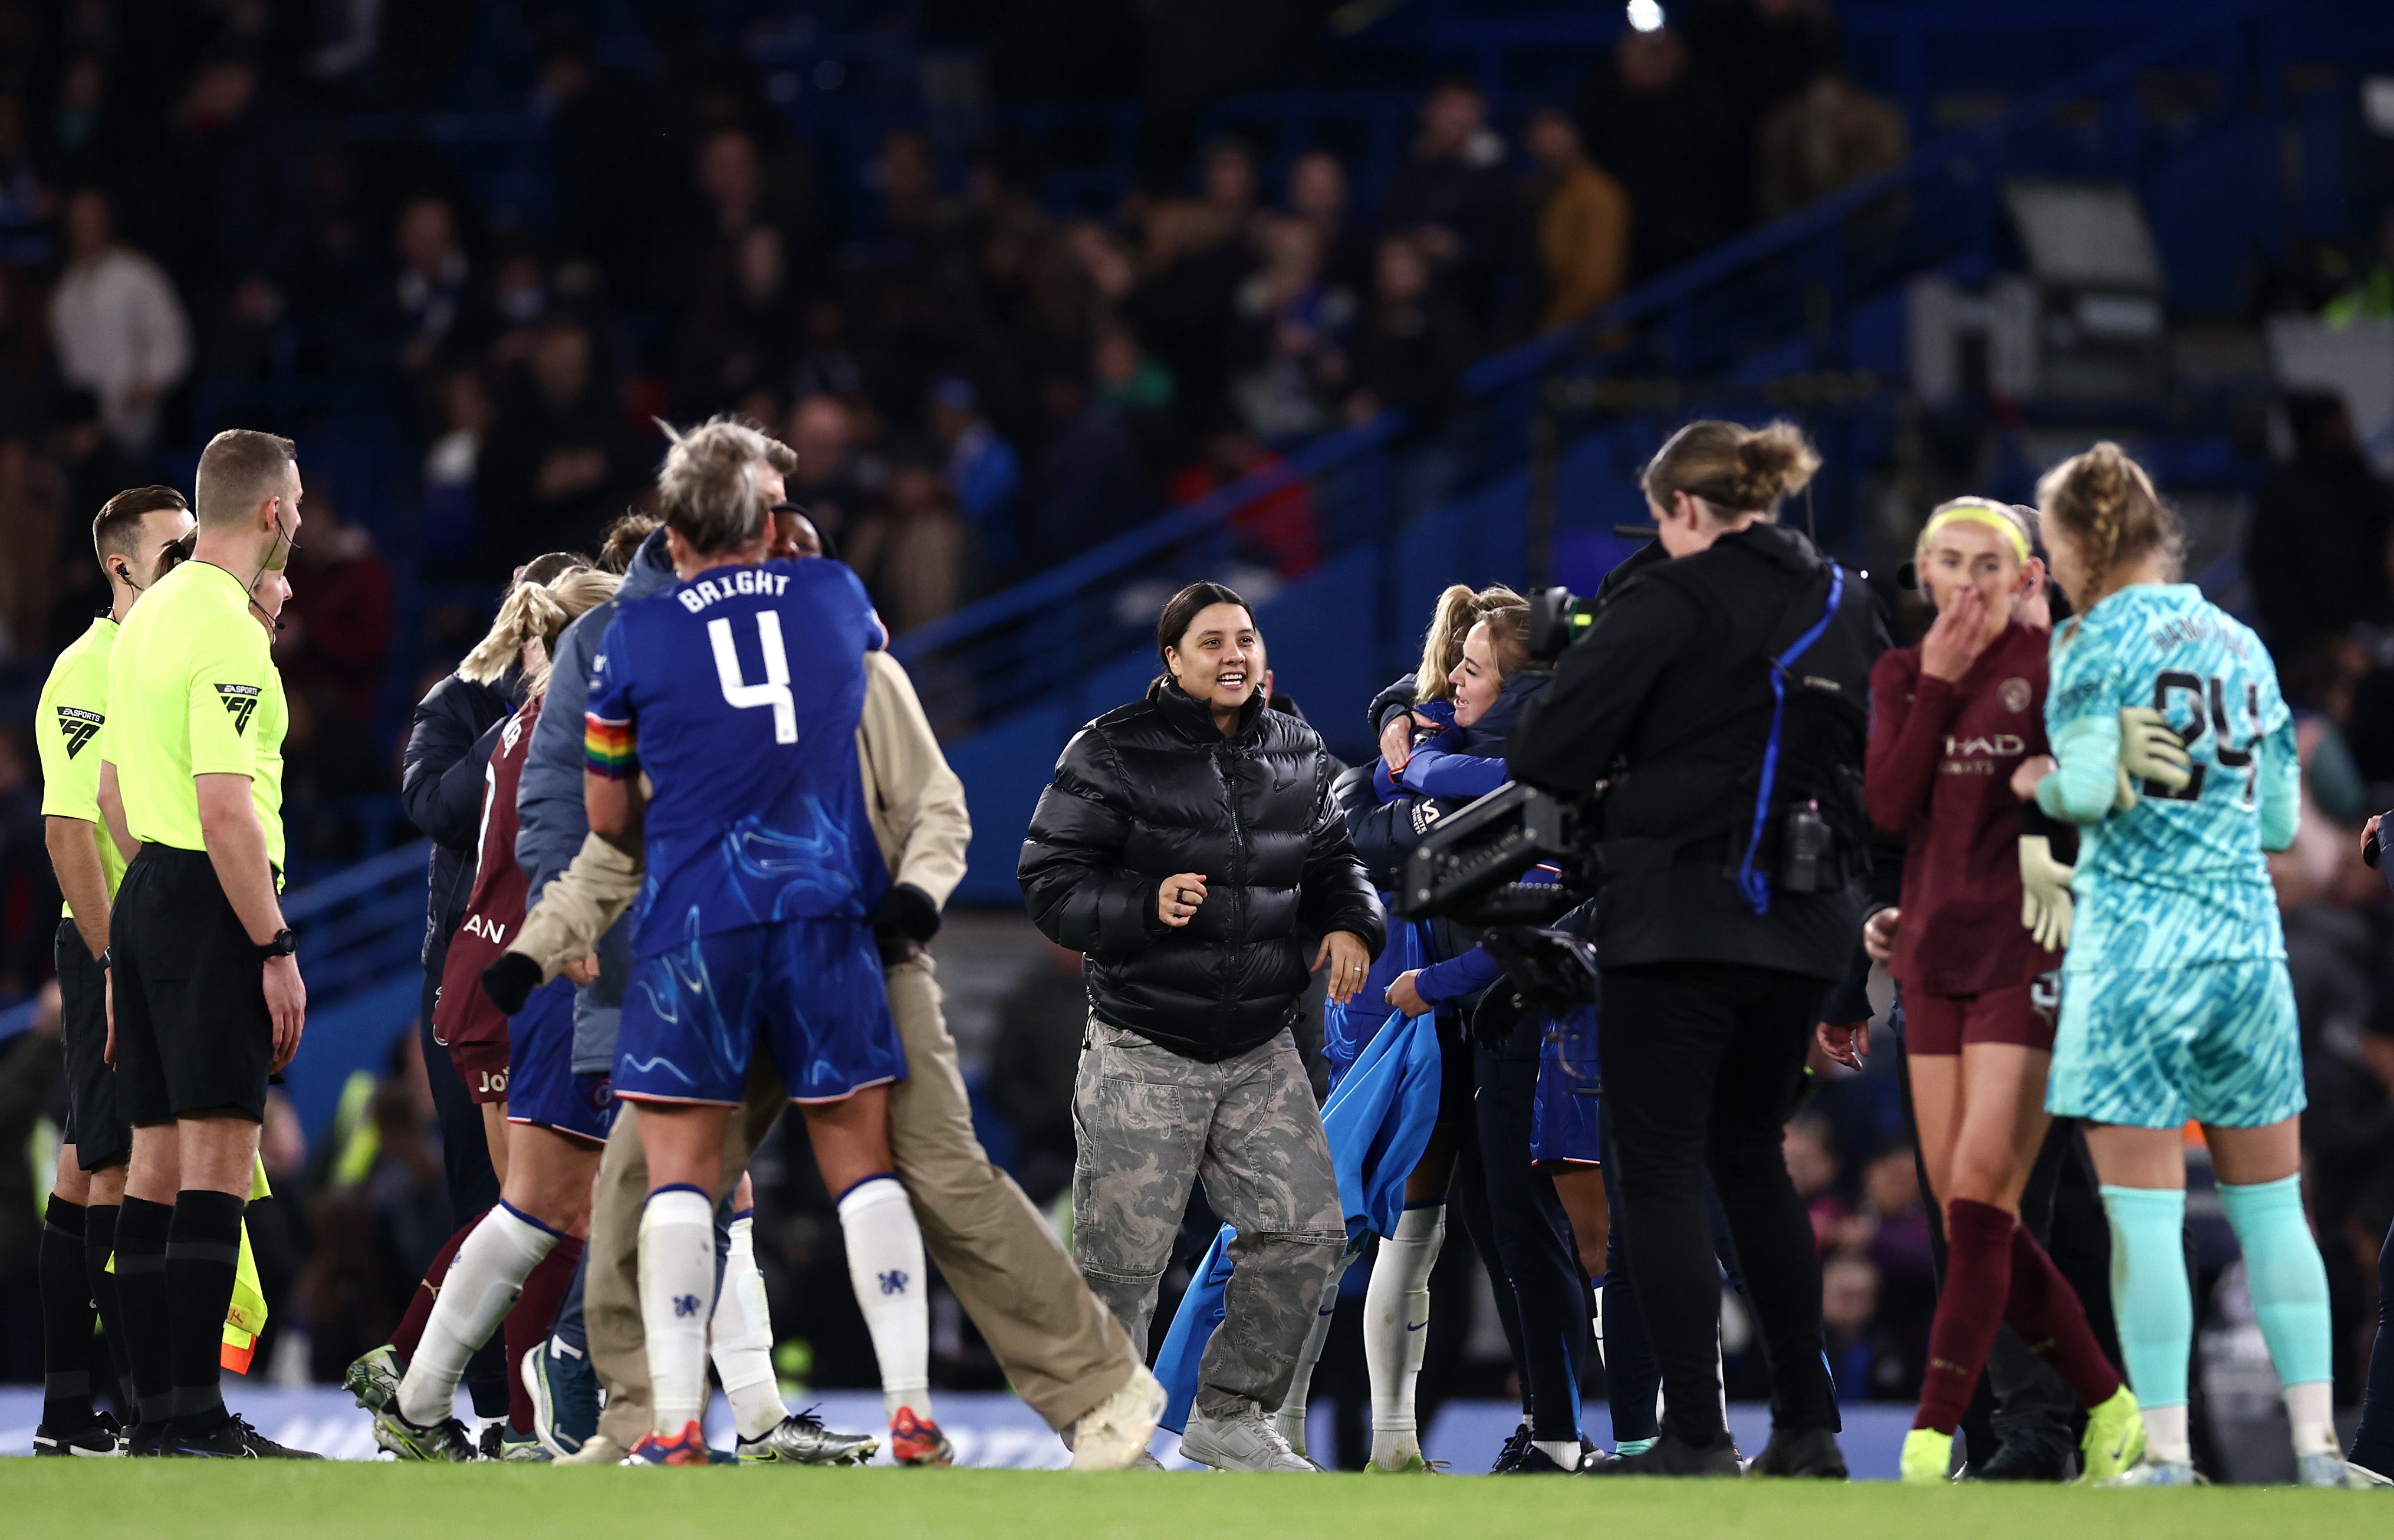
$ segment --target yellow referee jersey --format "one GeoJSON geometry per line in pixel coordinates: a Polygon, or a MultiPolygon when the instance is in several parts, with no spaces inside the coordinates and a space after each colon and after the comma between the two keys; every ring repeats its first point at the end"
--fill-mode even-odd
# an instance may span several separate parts
{"type": "Polygon", "coordinates": [[[194,851],[204,849],[193,776],[213,773],[247,775],[270,860],[279,872],[284,863],[285,840],[281,814],[282,751],[288,720],[287,704],[266,630],[253,615],[250,594],[236,575],[209,562],[189,560],[148,589],[120,628],[109,661],[109,712],[101,735],[103,757],[116,769],[129,831],[136,839],[194,851]]]}
{"type": "MultiPolygon", "coordinates": [[[[101,750],[97,743],[107,715],[110,656],[119,624],[102,614],[57,658],[39,696],[35,721],[37,750],[44,783],[41,810],[44,815],[79,819],[95,824],[107,893],[113,899],[126,862],[101,816],[97,798],[101,750]]],[[[61,913],[72,918],[72,906],[62,905],[61,913]]]]}

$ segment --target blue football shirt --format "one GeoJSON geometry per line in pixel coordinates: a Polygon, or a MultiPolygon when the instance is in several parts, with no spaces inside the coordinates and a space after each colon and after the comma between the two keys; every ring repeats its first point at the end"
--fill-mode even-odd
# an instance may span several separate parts
{"type": "Polygon", "coordinates": [[[862,917],[885,891],[889,878],[867,817],[855,737],[867,688],[862,654],[882,645],[886,633],[855,573],[834,560],[805,559],[713,569],[665,592],[622,604],[603,638],[594,665],[585,733],[591,773],[622,779],[646,772],[652,787],[645,819],[646,881],[635,909],[635,954],[643,956],[717,932],[791,918],[862,917]]]}

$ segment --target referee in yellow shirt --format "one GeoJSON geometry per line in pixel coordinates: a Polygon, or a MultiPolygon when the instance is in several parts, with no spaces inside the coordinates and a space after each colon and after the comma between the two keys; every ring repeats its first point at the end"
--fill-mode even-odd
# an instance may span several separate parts
{"type": "Polygon", "coordinates": [[[121,1450],[116,1428],[93,1404],[89,1382],[95,1311],[104,1323],[123,1396],[132,1393],[123,1320],[107,1264],[112,1249],[131,1140],[107,1060],[105,959],[112,902],[127,860],[100,812],[99,733],[108,714],[108,664],[118,627],[158,573],[162,553],[193,526],[185,497],[172,487],[149,486],[122,491],[105,504],[92,523],[95,555],[105,572],[112,604],[55,662],[39,697],[34,724],[41,765],[46,843],[65,903],[56,941],[56,965],[61,997],[61,1039],[69,1093],[67,1122],[38,1257],[46,1355],[44,1410],[33,1443],[36,1456],[113,1455],[121,1450]]]}
{"type": "Polygon", "coordinates": [[[130,1454],[241,1458],[306,1457],[264,1439],[222,1404],[218,1344],[237,1270],[242,1215],[256,1159],[270,1076],[296,1052],[304,1021],[305,989],[278,898],[283,848],[280,783],[287,709],[265,628],[253,617],[255,586],[286,562],[299,533],[301,483],[292,442],[261,431],[220,432],[202,453],[194,485],[198,524],[193,558],[160,579],[121,627],[112,656],[103,752],[113,770],[129,835],[139,845],[120,888],[111,927],[111,991],[119,1097],[133,1130],[130,1167],[117,1231],[118,1296],[128,1324],[140,1411],[130,1454]]]}

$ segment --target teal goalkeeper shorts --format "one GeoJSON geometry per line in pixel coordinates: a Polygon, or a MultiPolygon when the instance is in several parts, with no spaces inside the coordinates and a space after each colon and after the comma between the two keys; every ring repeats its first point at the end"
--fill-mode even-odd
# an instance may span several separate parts
{"type": "Polygon", "coordinates": [[[2263,1127],[2295,1116],[2307,1105],[2297,1016],[2286,964],[2278,958],[2210,962],[2175,968],[2092,970],[2067,973],[2046,1098],[2047,1112],[2109,1125],[2157,1128],[2179,1127],[2190,1119],[2225,1127],[2263,1127]]]}

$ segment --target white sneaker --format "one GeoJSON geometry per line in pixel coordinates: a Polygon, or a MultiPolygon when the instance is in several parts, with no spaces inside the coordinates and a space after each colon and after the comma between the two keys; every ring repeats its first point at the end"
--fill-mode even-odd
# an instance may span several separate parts
{"type": "Polygon", "coordinates": [[[1192,1461],[1220,1470],[1318,1473],[1319,1468],[1292,1449],[1269,1418],[1250,1403],[1232,1415],[1217,1419],[1208,1417],[1192,1408],[1180,1452],[1192,1461]]]}
{"type": "Polygon", "coordinates": [[[1070,1468],[1078,1471],[1111,1471],[1135,1468],[1154,1430],[1168,1400],[1164,1387],[1145,1365],[1139,1364],[1124,1386],[1074,1423],[1070,1442],[1073,1451],[1070,1468]]]}
{"type": "Polygon", "coordinates": [[[2352,1462],[2347,1461],[2344,1468],[2345,1477],[2344,1485],[2349,1489],[2394,1490],[2394,1478],[2352,1462]]]}
{"type": "Polygon", "coordinates": [[[2118,1475],[2094,1483],[2108,1488],[2170,1487],[2187,1487],[2208,1484],[2194,1469],[2190,1460],[2155,1461],[2149,1457],[2118,1475]]]}

